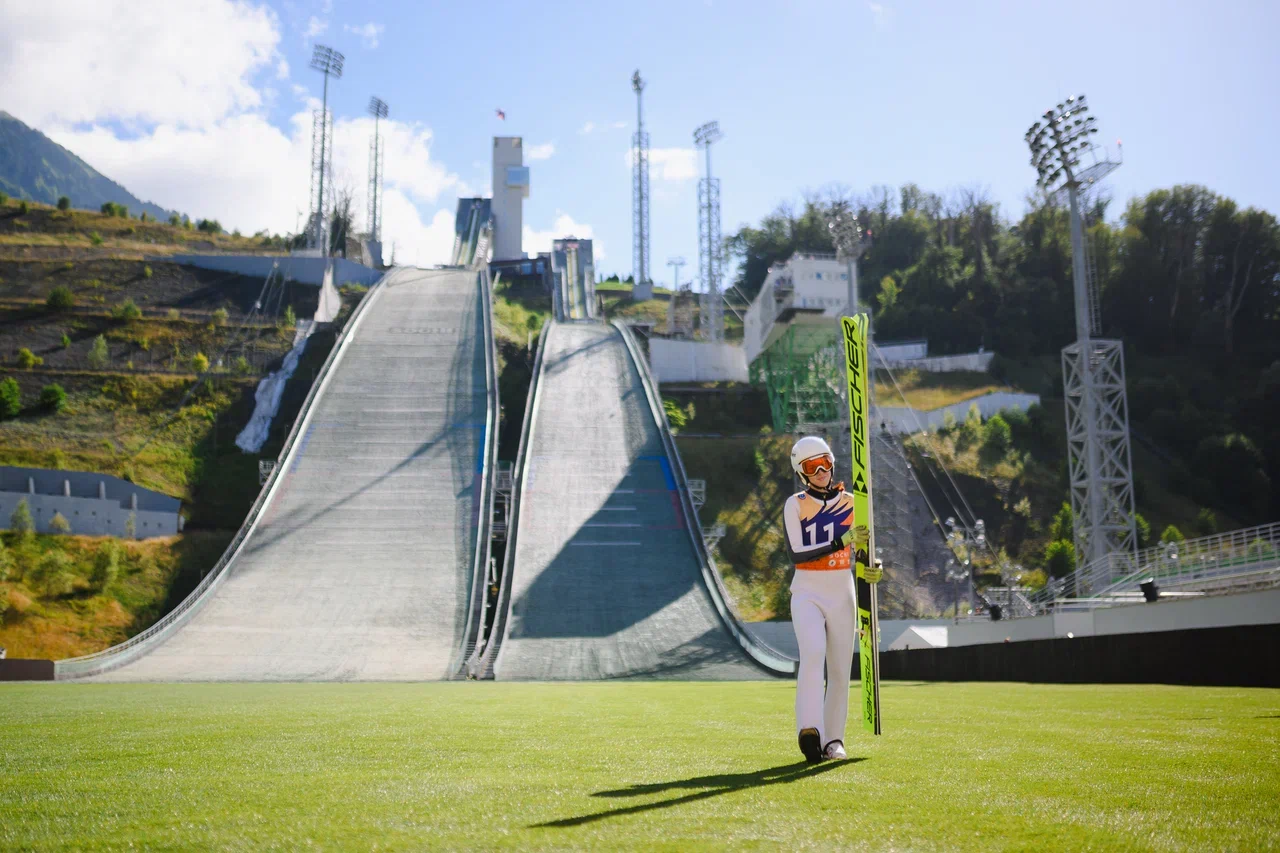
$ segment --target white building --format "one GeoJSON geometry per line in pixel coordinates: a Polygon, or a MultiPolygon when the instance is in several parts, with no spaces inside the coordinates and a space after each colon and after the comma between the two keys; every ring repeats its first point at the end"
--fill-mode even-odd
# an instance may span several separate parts
{"type": "Polygon", "coordinates": [[[748,363],[752,362],[792,323],[811,325],[829,324],[834,338],[835,322],[848,305],[848,266],[833,255],[796,253],[784,263],[772,266],[759,293],[749,308],[744,319],[744,346],[748,363]]]}
{"type": "Polygon", "coordinates": [[[523,225],[522,212],[523,200],[528,197],[530,183],[529,168],[523,165],[522,137],[494,137],[493,144],[492,177],[493,192],[492,201],[492,214],[494,221],[494,240],[491,257],[496,260],[510,260],[523,259],[522,234],[523,225]]]}

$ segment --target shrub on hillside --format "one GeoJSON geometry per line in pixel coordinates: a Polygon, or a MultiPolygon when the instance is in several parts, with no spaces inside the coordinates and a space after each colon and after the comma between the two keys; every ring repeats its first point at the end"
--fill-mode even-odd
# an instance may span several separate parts
{"type": "Polygon", "coordinates": [[[142,315],[142,312],[132,298],[128,298],[122,303],[114,308],[111,314],[118,319],[131,320],[139,319],[142,315]]]}
{"type": "Polygon", "coordinates": [[[245,356],[241,355],[235,359],[233,369],[236,374],[243,375],[247,375],[252,372],[252,368],[245,356]]]}
{"type": "Polygon", "coordinates": [[[994,414],[983,427],[983,434],[980,452],[983,457],[990,461],[996,461],[1004,457],[1011,445],[1011,428],[1007,421],[999,414],[994,414]]]}
{"type": "Polygon", "coordinates": [[[1064,502],[1053,518],[1050,529],[1050,538],[1054,540],[1062,540],[1071,541],[1073,537],[1073,517],[1071,507],[1068,502],[1064,502]]]}
{"type": "Polygon", "coordinates": [[[147,264],[143,269],[143,279],[150,279],[153,274],[152,268],[147,264]]]}
{"type": "Polygon", "coordinates": [[[288,305],[285,310],[284,317],[284,325],[287,327],[292,327],[296,326],[297,320],[295,312],[292,305],[288,305]]]}
{"type": "Polygon", "coordinates": [[[52,383],[43,387],[40,393],[40,405],[44,410],[56,413],[63,411],[66,405],[67,395],[62,386],[56,383],[52,383]]]}
{"type": "Polygon", "coordinates": [[[213,313],[213,320],[216,325],[220,326],[225,325],[228,319],[228,312],[223,308],[218,308],[213,313]]]}
{"type": "Polygon", "coordinates": [[[120,547],[115,541],[108,541],[101,547],[96,555],[89,579],[91,587],[99,592],[103,592],[118,579],[120,568],[120,547]]]}
{"type": "Polygon", "coordinates": [[[40,588],[46,597],[59,597],[67,595],[73,590],[75,583],[74,564],[70,556],[60,550],[53,550],[45,554],[37,563],[34,570],[28,574],[28,580],[40,588]]]}
{"type": "Polygon", "coordinates": [[[49,532],[53,534],[66,535],[71,532],[71,527],[68,520],[59,511],[55,513],[49,524],[49,532]]]}
{"type": "Polygon", "coordinates": [[[196,226],[199,231],[212,234],[221,234],[223,229],[219,221],[207,219],[199,219],[196,226]]]}
{"type": "Polygon", "coordinates": [[[75,297],[70,288],[64,285],[58,285],[51,290],[46,299],[46,306],[48,310],[56,312],[61,312],[69,310],[75,306],[75,297]]]}
{"type": "Polygon", "coordinates": [[[17,416],[21,410],[21,393],[19,385],[13,378],[9,377],[0,382],[0,419],[10,419],[17,416]]]}
{"type": "Polygon", "coordinates": [[[103,369],[109,364],[109,350],[104,335],[100,335],[95,338],[88,354],[86,358],[87,364],[91,369],[103,369]]]}
{"type": "Polygon", "coordinates": [[[0,190],[0,205],[6,204],[8,200],[8,195],[0,190]]]}
{"type": "Polygon", "coordinates": [[[64,196],[59,197],[57,204],[57,209],[64,212],[69,210],[71,206],[71,201],[68,196],[62,195],[64,196]]]}
{"type": "Polygon", "coordinates": [[[17,357],[17,362],[20,367],[24,369],[29,369],[43,364],[43,358],[33,354],[29,348],[24,347],[19,349],[17,357]]]}
{"type": "Polygon", "coordinates": [[[24,216],[28,214],[30,209],[27,200],[22,200],[18,206],[18,213],[20,216],[24,216]]]}
{"type": "Polygon", "coordinates": [[[1202,508],[1197,515],[1196,524],[1197,533],[1202,536],[1209,536],[1219,533],[1219,526],[1217,518],[1213,511],[1207,508],[1202,508]]]}
{"type": "Polygon", "coordinates": [[[182,220],[181,216],[175,213],[170,216],[168,220],[168,224],[172,226],[179,227],[182,225],[182,220]]]}
{"type": "Polygon", "coordinates": [[[198,374],[202,374],[208,371],[209,367],[209,359],[202,353],[198,352],[190,358],[190,366],[193,371],[198,374]]]}
{"type": "MultiPolygon", "coordinates": [[[[15,562],[13,556],[5,544],[2,538],[0,538],[0,582],[4,582],[8,580],[13,572],[15,566],[15,562]]],[[[0,606],[7,600],[0,596],[0,606]]],[[[0,607],[0,616],[3,616],[3,609],[0,607]]]]}
{"type": "Polygon", "coordinates": [[[35,525],[25,496],[18,503],[10,517],[9,528],[19,535],[20,539],[27,540],[34,534],[35,525]]]}
{"type": "Polygon", "coordinates": [[[100,209],[102,213],[112,217],[125,218],[129,217],[128,206],[113,202],[104,202],[100,209]]]}
{"type": "Polygon", "coordinates": [[[181,319],[181,314],[179,310],[175,308],[170,308],[167,312],[167,319],[174,321],[181,319]]]}
{"type": "Polygon", "coordinates": [[[139,221],[144,223],[149,221],[148,214],[144,211],[139,214],[139,221]]]}
{"type": "Polygon", "coordinates": [[[1163,544],[1178,543],[1185,541],[1185,537],[1177,526],[1170,523],[1161,534],[1160,541],[1163,544]]]}
{"type": "Polygon", "coordinates": [[[104,241],[100,234],[96,230],[89,233],[89,239],[92,245],[97,246],[101,246],[104,241]]]}
{"type": "Polygon", "coordinates": [[[1045,548],[1044,557],[1046,568],[1051,576],[1061,579],[1075,569],[1075,561],[1074,546],[1070,541],[1059,539],[1050,542],[1045,548]]]}
{"type": "Polygon", "coordinates": [[[1149,522],[1139,513],[1135,513],[1134,517],[1136,530],[1137,546],[1140,549],[1151,546],[1151,530],[1149,522]]]}

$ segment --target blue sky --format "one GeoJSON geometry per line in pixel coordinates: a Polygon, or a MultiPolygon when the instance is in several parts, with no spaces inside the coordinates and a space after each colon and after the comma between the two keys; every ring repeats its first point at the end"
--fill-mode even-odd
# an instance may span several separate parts
{"type": "MultiPolygon", "coordinates": [[[[458,192],[486,188],[491,135],[519,135],[551,156],[534,162],[524,222],[543,240],[560,225],[591,233],[605,249],[600,271],[631,271],[630,175],[626,159],[636,111],[628,79],[637,66],[646,80],[646,121],[655,153],[652,182],[653,277],[666,281],[670,254],[696,259],[696,191],[691,132],[700,123],[716,118],[726,134],[712,154],[722,188],[724,233],[757,221],[779,203],[836,181],[856,191],[913,181],[930,190],[982,187],[1009,217],[1019,215],[1034,180],[1022,134],[1040,113],[1068,94],[1087,92],[1106,144],[1123,138],[1125,163],[1109,180],[1116,215],[1129,196],[1181,182],[1200,182],[1245,204],[1280,211],[1280,177],[1272,160],[1277,128],[1280,4],[1260,2],[906,2],[776,3],[699,0],[642,4],[557,2],[469,4],[272,0],[261,50],[228,71],[260,98],[245,97],[204,120],[233,145],[256,120],[297,141],[306,92],[318,97],[321,78],[307,68],[313,41],[327,43],[346,54],[345,77],[331,86],[330,105],[351,133],[347,169],[356,184],[365,181],[359,141],[368,96],[379,94],[418,146],[388,153],[431,162],[431,172],[398,177],[423,226],[442,223],[458,192]]],[[[144,117],[126,103],[116,115],[57,109],[57,91],[46,114],[34,122],[87,149],[137,193],[201,192],[199,180],[176,174],[149,186],[136,155],[142,137],[152,170],[163,157],[162,132],[196,134],[202,118],[144,117]]],[[[255,219],[243,205],[251,188],[208,205],[229,207],[225,219],[255,219]]],[[[25,13],[16,5],[0,4],[0,25],[25,13]]],[[[268,225],[289,229],[295,217],[276,212],[268,225]]],[[[388,177],[422,165],[387,162],[388,177]]],[[[202,201],[155,200],[197,212],[202,201]]],[[[292,177],[273,191],[298,194],[292,177]]],[[[404,239],[427,233],[405,226],[404,239]]]]}

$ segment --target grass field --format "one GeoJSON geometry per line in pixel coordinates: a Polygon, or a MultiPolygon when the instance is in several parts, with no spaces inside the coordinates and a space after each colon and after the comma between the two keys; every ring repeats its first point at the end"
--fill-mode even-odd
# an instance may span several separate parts
{"type": "Polygon", "coordinates": [[[1054,849],[1274,849],[1280,846],[1280,691],[1146,686],[885,683],[885,734],[878,739],[850,730],[848,762],[806,766],[793,745],[791,682],[732,684],[616,683],[575,684],[279,685],[0,685],[0,848],[282,849],[561,848],[619,849],[798,848],[965,850],[1054,849]]]}

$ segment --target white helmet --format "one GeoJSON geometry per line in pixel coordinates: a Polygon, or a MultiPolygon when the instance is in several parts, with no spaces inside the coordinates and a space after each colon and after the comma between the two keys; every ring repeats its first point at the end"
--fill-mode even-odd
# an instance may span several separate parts
{"type": "Polygon", "coordinates": [[[807,436],[798,440],[793,446],[790,456],[791,468],[808,485],[808,480],[801,468],[801,463],[806,460],[817,456],[826,455],[834,462],[834,456],[828,444],[822,438],[814,436],[807,436]]]}

